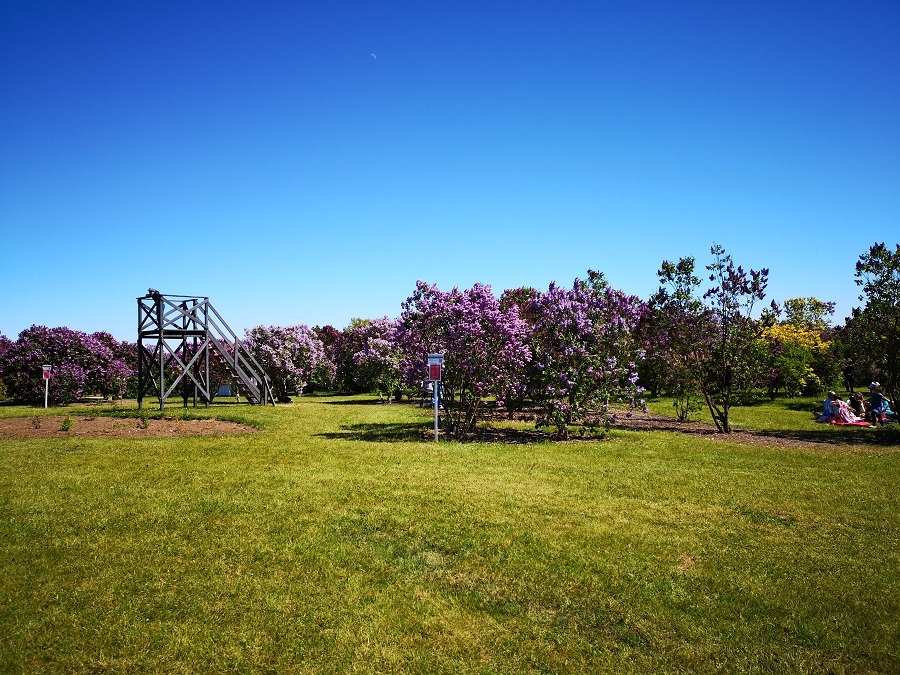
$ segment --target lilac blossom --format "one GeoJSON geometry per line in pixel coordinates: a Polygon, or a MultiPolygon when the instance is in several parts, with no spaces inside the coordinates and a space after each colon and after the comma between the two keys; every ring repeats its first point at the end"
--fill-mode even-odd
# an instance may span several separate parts
{"type": "Polygon", "coordinates": [[[599,274],[593,273],[591,284],[576,278],[571,289],[551,283],[548,291],[532,301],[530,311],[537,318],[531,342],[538,376],[534,381],[533,397],[543,409],[538,425],[555,427],[559,438],[567,438],[570,426],[579,423],[591,423],[597,415],[605,416],[612,401],[625,402],[631,407],[644,404],[639,398],[641,389],[637,384],[636,364],[643,358],[643,351],[632,336],[643,310],[643,304],[639,299],[608,287],[599,274]]]}
{"type": "Polygon", "coordinates": [[[289,402],[291,394],[301,395],[309,382],[327,362],[323,343],[312,329],[305,325],[294,325],[285,327],[259,326],[245,331],[245,342],[249,351],[253,354],[271,380],[275,397],[282,402],[289,402]]]}
{"type": "Polygon", "coordinates": [[[407,383],[412,385],[421,383],[426,371],[427,353],[444,353],[443,387],[446,425],[451,434],[461,436],[471,432],[490,399],[495,398],[501,401],[505,393],[515,388],[531,355],[527,342],[527,327],[513,303],[504,312],[489,286],[478,284],[464,291],[455,288],[445,293],[435,285],[419,281],[415,293],[402,304],[403,312],[398,321],[397,339],[402,348],[404,356],[402,366],[407,383]]]}
{"type": "Polygon", "coordinates": [[[126,343],[120,343],[107,332],[89,334],[64,327],[49,328],[35,325],[21,332],[15,343],[7,340],[0,356],[0,371],[9,396],[23,402],[38,403],[43,401],[45,388],[42,365],[47,364],[54,366],[49,383],[48,400],[53,403],[68,403],[87,395],[100,395],[106,397],[119,397],[124,393],[126,382],[135,373],[127,355],[126,343]]]}
{"type": "Polygon", "coordinates": [[[402,366],[403,356],[396,339],[397,328],[396,323],[387,317],[360,324],[357,329],[359,339],[363,345],[353,356],[353,361],[358,370],[357,380],[364,383],[367,389],[374,390],[389,403],[400,388],[402,379],[402,366]]]}

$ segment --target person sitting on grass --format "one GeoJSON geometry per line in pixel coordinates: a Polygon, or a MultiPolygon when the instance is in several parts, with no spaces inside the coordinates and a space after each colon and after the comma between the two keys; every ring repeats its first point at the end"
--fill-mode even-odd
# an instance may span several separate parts
{"type": "Polygon", "coordinates": [[[853,412],[853,414],[862,419],[866,418],[866,406],[861,392],[856,392],[848,403],[849,406],[853,412]]]}
{"type": "Polygon", "coordinates": [[[864,421],[862,417],[858,417],[847,403],[838,398],[832,402],[833,417],[832,422],[839,424],[855,424],[864,421]]]}
{"type": "Polygon", "coordinates": [[[839,398],[835,391],[829,391],[823,403],[823,411],[815,421],[822,423],[826,423],[831,422],[835,414],[833,403],[839,398]]]}
{"type": "Polygon", "coordinates": [[[884,425],[890,416],[895,415],[890,408],[889,400],[883,395],[881,385],[877,382],[872,382],[869,387],[871,393],[869,403],[871,427],[876,427],[879,422],[884,425]]]}

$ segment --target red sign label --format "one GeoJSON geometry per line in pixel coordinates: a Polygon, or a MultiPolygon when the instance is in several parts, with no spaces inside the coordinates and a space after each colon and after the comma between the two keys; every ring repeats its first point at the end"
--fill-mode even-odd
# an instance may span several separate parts
{"type": "Polygon", "coordinates": [[[441,381],[441,369],[442,369],[440,364],[429,364],[429,379],[433,381],[441,381]]]}
{"type": "Polygon", "coordinates": [[[43,370],[43,379],[49,380],[51,375],[51,374],[50,370],[43,370]]]}

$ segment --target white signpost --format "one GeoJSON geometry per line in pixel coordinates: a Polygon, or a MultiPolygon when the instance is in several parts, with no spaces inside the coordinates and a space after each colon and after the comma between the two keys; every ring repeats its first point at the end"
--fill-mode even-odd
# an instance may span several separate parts
{"type": "Polygon", "coordinates": [[[52,365],[46,364],[42,365],[43,371],[42,375],[45,383],[45,404],[44,406],[45,410],[48,406],[49,383],[51,375],[52,365]]]}
{"type": "Polygon", "coordinates": [[[434,425],[435,441],[438,442],[438,437],[439,403],[441,398],[440,387],[444,356],[443,354],[428,354],[428,380],[432,382],[433,386],[434,418],[434,425]]]}

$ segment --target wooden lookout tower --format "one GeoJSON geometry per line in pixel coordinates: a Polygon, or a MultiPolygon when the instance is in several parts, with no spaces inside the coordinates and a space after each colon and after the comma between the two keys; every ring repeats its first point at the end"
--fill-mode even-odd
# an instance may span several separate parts
{"type": "Polygon", "coordinates": [[[211,365],[216,361],[229,371],[251,403],[266,405],[274,402],[270,379],[256,360],[206,297],[164,295],[151,288],[145,296],[137,298],[138,312],[138,407],[142,408],[145,395],[159,401],[159,410],[164,409],[166,399],[179,391],[186,408],[192,396],[195,408],[199,400],[208,406],[215,393],[210,388],[211,365]]]}

